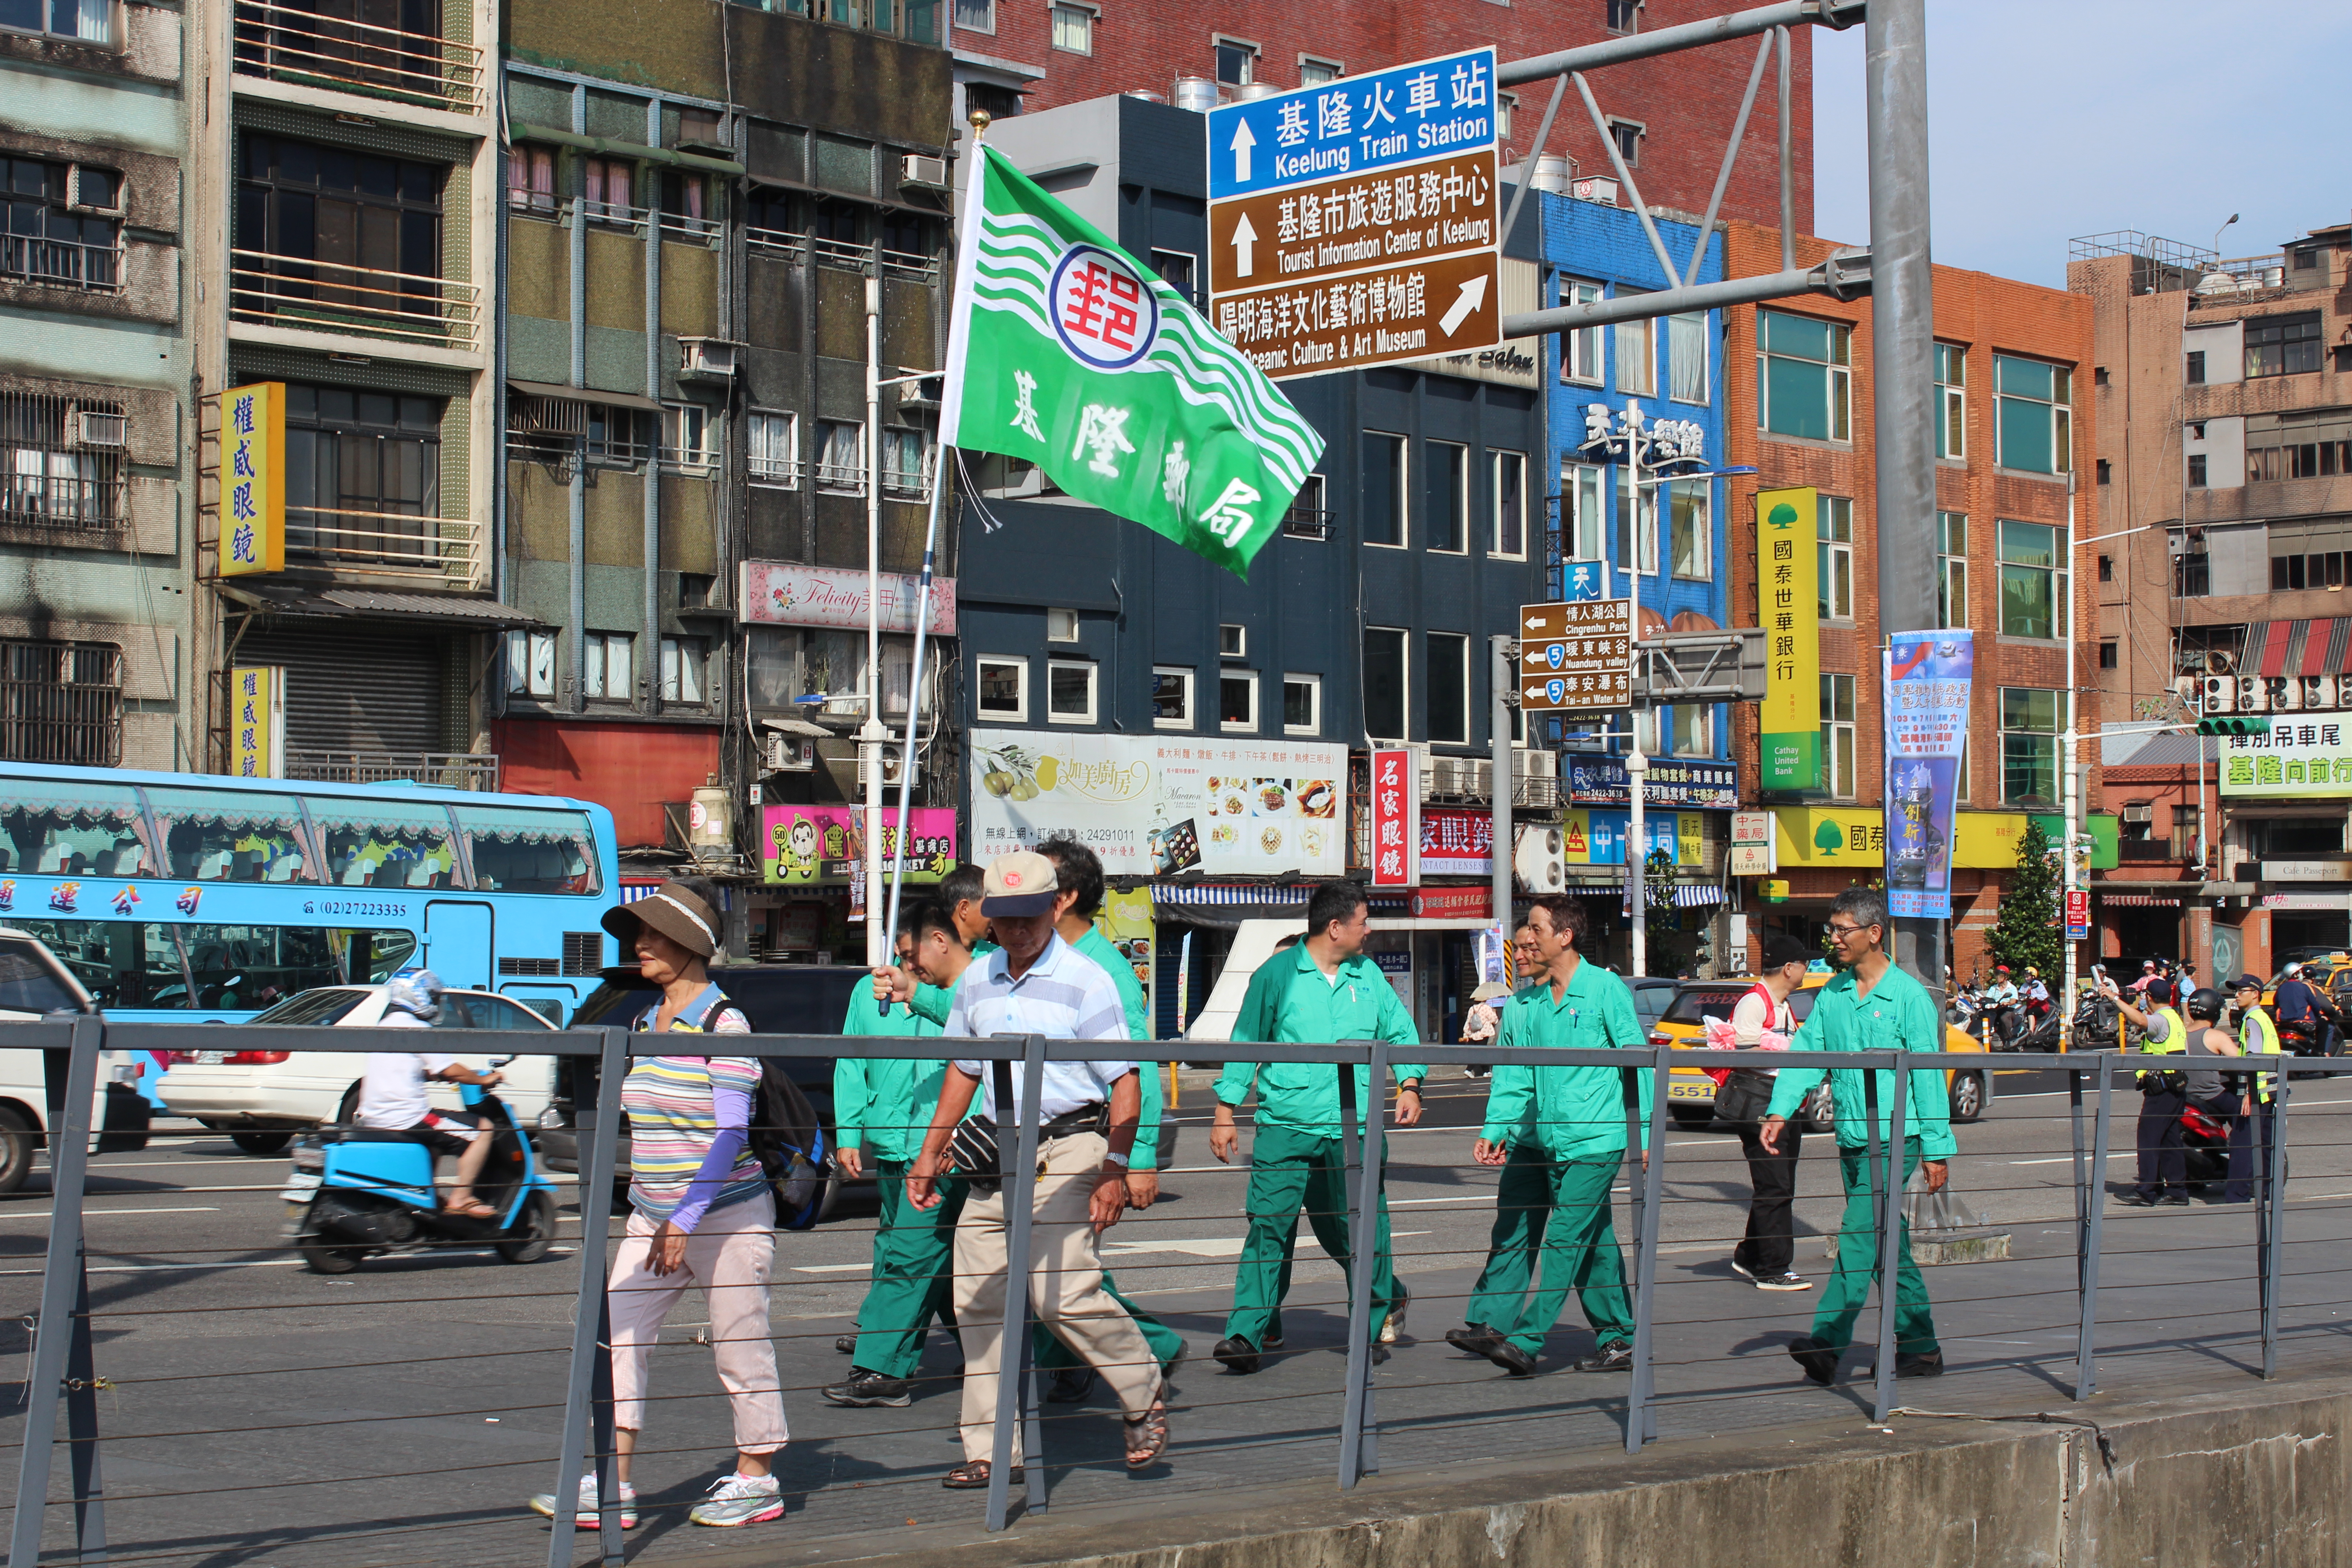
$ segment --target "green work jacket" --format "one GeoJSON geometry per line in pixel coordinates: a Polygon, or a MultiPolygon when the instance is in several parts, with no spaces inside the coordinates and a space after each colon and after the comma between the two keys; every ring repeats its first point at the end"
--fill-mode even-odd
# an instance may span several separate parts
{"type": "MultiPolygon", "coordinates": [[[[1788,1064],[1778,1070],[1768,1115],[1787,1119],[1826,1074],[1836,1107],[1835,1134],[1842,1150],[1863,1149],[1869,1142],[1864,1071],[1856,1068],[1801,1063],[1800,1053],[1869,1050],[1941,1051],[1945,1036],[1944,1022],[1932,998],[1916,978],[1891,965],[1866,998],[1858,994],[1856,975],[1851,969],[1839,973],[1820,990],[1811,1013],[1792,1041],[1788,1064]]],[[[1946,1075],[1940,1068],[1906,1071],[1906,1137],[1917,1137],[1923,1160],[1944,1160],[1955,1152],[1946,1075]]],[[[1895,1084],[1892,1071],[1875,1071],[1878,1132],[1882,1141],[1889,1135],[1895,1084]]]]}
{"type": "MultiPolygon", "coordinates": [[[[836,1144],[841,1148],[861,1149],[876,1160],[909,1161],[918,1153],[935,1112],[945,1071],[945,1058],[920,1060],[843,1058],[836,1058],[834,1079],[836,1144]]],[[[868,984],[856,985],[848,1003],[841,1030],[844,1036],[936,1037],[944,1032],[938,1022],[894,1006],[888,1016],[882,1016],[868,984]]]]}
{"type": "MultiPolygon", "coordinates": [[[[1303,942],[1271,957],[1253,973],[1231,1036],[1237,1048],[1248,1042],[1326,1043],[1377,1037],[1397,1047],[1419,1043],[1413,1022],[1393,988],[1371,959],[1361,954],[1340,963],[1335,983],[1325,975],[1303,942]]],[[[1255,1080],[1258,1100],[1255,1124],[1280,1126],[1318,1138],[1337,1137],[1341,1127],[1338,1073],[1328,1065],[1228,1061],[1213,1089],[1221,1103],[1238,1108],[1246,1100],[1255,1080]]],[[[1372,1092],[1369,1066],[1355,1070],[1359,1124],[1380,1100],[1372,1092]]],[[[1424,1066],[1393,1061],[1390,1068],[1398,1082],[1426,1077],[1424,1066]]]]}
{"type": "MultiPolygon", "coordinates": [[[[1534,1067],[1499,1063],[1493,1068],[1482,1139],[1543,1150],[1554,1160],[1591,1161],[1621,1157],[1628,1142],[1622,1070],[1603,1066],[1572,1065],[1534,1067]]],[[[1507,1048],[1603,1049],[1638,1047],[1645,1043],[1630,989],[1622,979],[1588,959],[1580,962],[1556,999],[1549,980],[1540,980],[1516,992],[1501,1008],[1498,1045],[1507,1048]]],[[[1635,1077],[1640,1143],[1644,1149],[1653,1100],[1653,1073],[1638,1069],[1635,1077]]]]}

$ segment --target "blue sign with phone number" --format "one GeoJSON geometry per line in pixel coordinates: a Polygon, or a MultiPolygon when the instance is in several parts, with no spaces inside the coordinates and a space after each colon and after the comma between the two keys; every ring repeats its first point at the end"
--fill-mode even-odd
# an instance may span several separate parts
{"type": "Polygon", "coordinates": [[[1217,108],[1209,114],[1210,195],[1213,200],[1240,196],[1495,146],[1495,49],[1487,47],[1217,108]]]}

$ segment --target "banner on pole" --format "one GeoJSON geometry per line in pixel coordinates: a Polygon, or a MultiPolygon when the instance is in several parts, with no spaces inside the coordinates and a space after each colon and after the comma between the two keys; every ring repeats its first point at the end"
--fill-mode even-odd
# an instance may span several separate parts
{"type": "Polygon", "coordinates": [[[1893,634],[1883,658],[1887,807],[1885,853],[1888,911],[1897,918],[1950,919],[1951,913],[1950,865],[1959,768],[1968,735],[1973,667],[1973,636],[1964,629],[1893,634]]]}
{"type": "Polygon", "coordinates": [[[1759,787],[1766,792],[1814,791],[1822,786],[1819,635],[1818,494],[1811,486],[1759,491],[1757,498],[1759,624],[1766,635],[1768,658],[1766,693],[1759,713],[1759,787]]]}

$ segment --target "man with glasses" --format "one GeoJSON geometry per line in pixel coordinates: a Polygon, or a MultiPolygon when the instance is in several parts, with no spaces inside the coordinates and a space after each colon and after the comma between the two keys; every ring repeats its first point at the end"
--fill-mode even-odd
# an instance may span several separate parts
{"type": "MultiPolygon", "coordinates": [[[[1797,1338],[1788,1348],[1809,1379],[1824,1386],[1831,1384],[1873,1281],[1879,1282],[1878,1205],[1881,1178],[1868,1154],[1870,1106],[1862,1068],[1802,1064],[1801,1052],[1903,1051],[1937,1052],[1944,1047],[1940,1011],[1920,983],[1894,965],[1885,945],[1891,926],[1883,892],[1855,885],[1836,896],[1828,929],[1840,971],[1820,992],[1811,1015],[1791,1044],[1790,1065],[1780,1069],[1759,1139],[1766,1152],[1778,1152],[1789,1119],[1825,1073],[1832,1086],[1843,1180],[1847,1197],[1835,1269],[1827,1282],[1810,1336],[1797,1338]]],[[[1886,1149],[1895,1093],[1907,1093],[1900,1174],[1885,1185],[1884,1201],[1895,1202],[1913,1168],[1924,1168],[1927,1192],[1941,1191],[1948,1178],[1947,1160],[1954,1152],[1945,1076],[1937,1068],[1903,1072],[1874,1072],[1876,1132],[1882,1151],[1886,1149]]],[[[1896,1309],[1896,1376],[1940,1376],[1944,1364],[1923,1278],[1910,1251],[1908,1223],[1902,1222],[1896,1309]]]]}

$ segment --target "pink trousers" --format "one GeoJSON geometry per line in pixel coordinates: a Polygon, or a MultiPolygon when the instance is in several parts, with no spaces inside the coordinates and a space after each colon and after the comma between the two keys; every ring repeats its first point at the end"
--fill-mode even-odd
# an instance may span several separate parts
{"type": "Polygon", "coordinates": [[[702,1286],[709,1304],[711,1342],[720,1381],[730,1397],[736,1447],[749,1454],[771,1453],[784,1447],[789,1437],[769,1323],[769,1289],[774,1247],[772,1198],[764,1192],[756,1199],[709,1211],[686,1243],[684,1269],[656,1277],[648,1266],[656,1223],[633,1210],[615,1254],[608,1282],[615,1426],[632,1431],[643,1431],[648,1363],[666,1317],[689,1286],[702,1286]]]}

